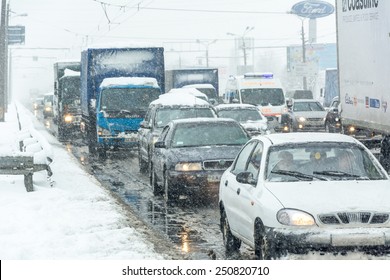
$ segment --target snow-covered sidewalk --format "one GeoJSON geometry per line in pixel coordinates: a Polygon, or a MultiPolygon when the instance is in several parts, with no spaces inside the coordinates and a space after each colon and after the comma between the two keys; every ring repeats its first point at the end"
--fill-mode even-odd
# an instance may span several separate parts
{"type": "MultiPolygon", "coordinates": [[[[85,172],[75,158],[51,135],[47,133],[44,137],[50,145],[53,161],[50,165],[53,172],[54,187],[50,186],[46,171],[35,172],[33,176],[34,192],[25,192],[23,175],[0,175],[0,259],[16,260],[29,259],[49,260],[56,259],[64,260],[85,259],[99,260],[104,259],[152,259],[156,261],[167,257],[157,253],[143,235],[130,225],[125,210],[93,177],[85,172]]],[[[19,129],[15,105],[10,105],[5,117],[5,122],[0,122],[0,155],[14,153],[18,148],[19,129]]],[[[31,119],[35,117],[24,108],[18,106],[19,116],[31,119]]]]}

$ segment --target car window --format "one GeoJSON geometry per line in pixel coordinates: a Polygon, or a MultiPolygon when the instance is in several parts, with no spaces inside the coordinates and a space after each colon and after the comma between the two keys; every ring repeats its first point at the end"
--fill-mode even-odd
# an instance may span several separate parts
{"type": "Polygon", "coordinates": [[[156,112],[155,123],[157,127],[163,127],[168,124],[171,120],[179,119],[194,118],[214,118],[215,116],[214,110],[208,107],[201,108],[203,107],[196,108],[184,107],[182,108],[161,108],[156,112]]]}
{"type": "Polygon", "coordinates": [[[251,121],[255,121],[262,120],[262,118],[260,114],[257,110],[249,109],[233,109],[229,110],[221,110],[217,113],[219,117],[224,118],[231,118],[239,122],[251,121]]]}
{"type": "Polygon", "coordinates": [[[293,111],[322,111],[326,110],[319,104],[321,103],[315,102],[295,102],[293,106],[293,111]]]}
{"type": "Polygon", "coordinates": [[[379,167],[362,147],[352,144],[319,142],[317,143],[308,143],[304,145],[287,145],[275,146],[270,149],[268,154],[266,172],[266,180],[271,181],[297,181],[297,176],[286,175],[284,171],[293,172],[297,172],[304,175],[314,176],[318,179],[335,180],[376,180],[385,179],[385,175],[382,172],[379,167]]]}
{"type": "Polygon", "coordinates": [[[252,154],[250,155],[247,167],[247,171],[251,172],[253,175],[253,179],[257,180],[261,164],[261,162],[263,151],[263,147],[262,143],[259,142],[256,146],[252,154]]]}
{"type": "Polygon", "coordinates": [[[185,123],[177,125],[172,137],[172,146],[175,147],[208,146],[215,145],[244,145],[249,139],[247,135],[244,130],[240,127],[238,123],[226,122],[220,122],[218,123],[185,123]]]}
{"type": "Polygon", "coordinates": [[[235,176],[241,172],[242,172],[246,171],[247,167],[248,160],[257,143],[256,141],[251,141],[242,149],[237,157],[234,162],[231,171],[235,176]]]}

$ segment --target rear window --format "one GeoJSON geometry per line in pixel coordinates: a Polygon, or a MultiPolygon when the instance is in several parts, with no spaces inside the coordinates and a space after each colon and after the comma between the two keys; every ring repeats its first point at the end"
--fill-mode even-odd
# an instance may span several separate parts
{"type": "Polygon", "coordinates": [[[192,108],[189,107],[185,108],[162,108],[160,109],[156,112],[155,123],[157,127],[163,127],[167,125],[171,120],[179,119],[196,118],[215,118],[215,114],[213,110],[212,109],[208,107],[202,108],[192,108]]]}

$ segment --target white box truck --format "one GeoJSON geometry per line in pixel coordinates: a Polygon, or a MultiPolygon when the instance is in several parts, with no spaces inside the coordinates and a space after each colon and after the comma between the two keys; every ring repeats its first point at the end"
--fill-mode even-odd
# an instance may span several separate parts
{"type": "Polygon", "coordinates": [[[339,111],[344,132],[357,135],[362,134],[369,138],[374,135],[381,135],[381,161],[383,165],[388,165],[390,154],[390,111],[388,107],[390,99],[390,0],[370,0],[364,1],[336,0],[336,8],[339,84],[340,104],[339,111]]]}

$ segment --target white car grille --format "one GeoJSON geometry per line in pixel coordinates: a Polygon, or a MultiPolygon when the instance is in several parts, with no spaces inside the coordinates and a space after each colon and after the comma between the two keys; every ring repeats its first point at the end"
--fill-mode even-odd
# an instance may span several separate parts
{"type": "Polygon", "coordinates": [[[319,219],[323,224],[332,225],[341,225],[362,224],[383,224],[389,221],[389,213],[382,213],[360,212],[341,212],[339,213],[325,214],[319,215],[319,219]]]}

